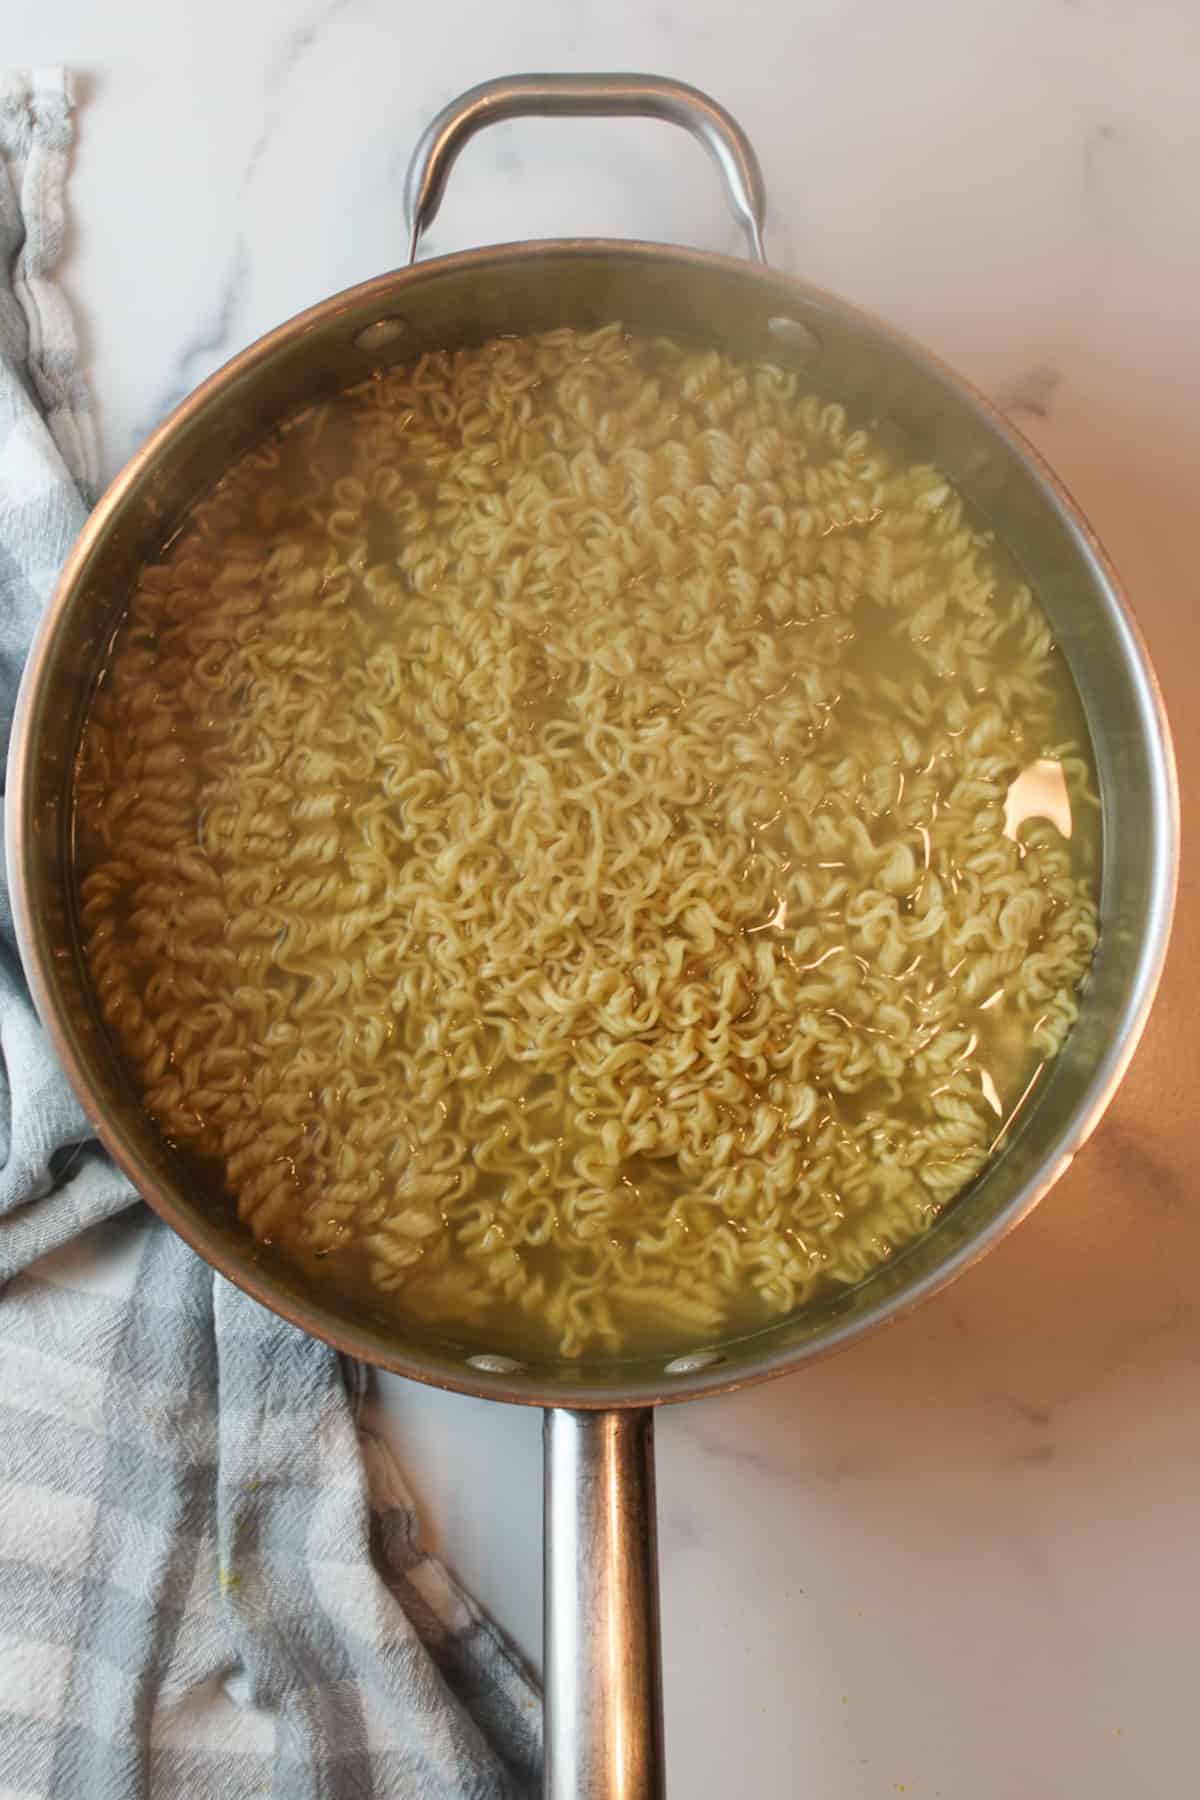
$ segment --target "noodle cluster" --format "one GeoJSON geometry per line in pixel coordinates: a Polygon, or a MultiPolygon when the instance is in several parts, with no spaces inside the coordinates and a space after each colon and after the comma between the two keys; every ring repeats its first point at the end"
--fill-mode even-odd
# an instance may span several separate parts
{"type": "Polygon", "coordinates": [[[107,1023],[138,1072],[148,1108],[172,1140],[215,1162],[253,1233],[388,1291],[397,1310],[474,1341],[519,1341],[568,1354],[694,1341],[796,1307],[830,1282],[855,1283],[914,1235],[976,1174],[1033,1071],[1063,1043],[1096,940],[1095,868],[1046,821],[1005,836],[1005,795],[1033,759],[1060,761],[1079,815],[1090,780],[1069,679],[1032,595],[935,468],[914,465],[779,368],[627,335],[616,326],[428,355],[305,415],[232,470],[138,583],[83,737],[76,794],[86,957],[107,1023]]]}

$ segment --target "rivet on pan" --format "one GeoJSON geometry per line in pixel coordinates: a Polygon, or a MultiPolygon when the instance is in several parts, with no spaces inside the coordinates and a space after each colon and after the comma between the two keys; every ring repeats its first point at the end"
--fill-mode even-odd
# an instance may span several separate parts
{"type": "Polygon", "coordinates": [[[509,1374],[523,1370],[525,1366],[522,1362],[506,1356],[489,1354],[475,1354],[466,1359],[468,1365],[482,1372],[496,1374],[509,1374]]]}
{"type": "Polygon", "coordinates": [[[368,352],[376,351],[408,334],[409,328],[407,321],[399,317],[391,317],[378,320],[363,328],[355,335],[354,342],[357,347],[368,352]]]}
{"type": "Polygon", "coordinates": [[[788,316],[771,316],[766,323],[770,334],[788,349],[793,356],[802,356],[807,359],[815,357],[822,349],[821,341],[817,334],[804,322],[788,316]]]}
{"type": "Polygon", "coordinates": [[[665,1364],[664,1373],[672,1375],[681,1375],[695,1372],[725,1361],[723,1354],[716,1350],[702,1350],[680,1356],[665,1364]]]}

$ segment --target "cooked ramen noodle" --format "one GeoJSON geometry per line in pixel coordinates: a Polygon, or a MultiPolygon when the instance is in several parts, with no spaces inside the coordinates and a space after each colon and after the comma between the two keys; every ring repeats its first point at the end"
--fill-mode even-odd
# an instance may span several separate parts
{"type": "Polygon", "coordinates": [[[1081,710],[1044,614],[1014,565],[940,473],[886,432],[860,426],[785,370],[612,327],[495,342],[391,368],[289,423],[222,478],[135,587],[93,701],[78,760],[75,847],[83,941],[98,1002],[162,1132],[231,1196],[248,1227],[378,1317],[422,1322],[461,1344],[575,1356],[695,1345],[864,1280],[924,1229],[982,1168],[1014,1108],[1069,1032],[1097,937],[1098,809],[1081,710]]]}

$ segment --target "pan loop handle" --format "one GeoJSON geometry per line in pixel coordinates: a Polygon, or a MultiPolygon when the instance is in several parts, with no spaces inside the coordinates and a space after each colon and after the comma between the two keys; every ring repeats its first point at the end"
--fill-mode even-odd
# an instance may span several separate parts
{"type": "Polygon", "coordinates": [[[437,113],[415,147],[405,180],[405,209],[410,234],[409,262],[415,262],[419,239],[440,208],[452,166],[468,140],[489,125],[522,116],[645,116],[661,119],[686,129],[706,147],[720,170],[734,214],[746,232],[752,259],[764,264],[763,228],[766,203],[765,186],[759,162],[749,139],[730,113],[704,92],[690,85],[651,75],[612,73],[589,75],[561,74],[526,74],[493,79],[466,90],[437,113]]]}

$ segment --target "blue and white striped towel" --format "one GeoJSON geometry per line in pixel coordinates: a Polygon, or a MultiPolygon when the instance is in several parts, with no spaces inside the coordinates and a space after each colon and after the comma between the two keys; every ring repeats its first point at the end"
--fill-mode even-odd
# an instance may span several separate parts
{"type": "MultiPolygon", "coordinates": [[[[541,1757],[537,1691],[485,1616],[417,1542],[412,1505],[385,1450],[356,1423],[364,1374],[219,1279],[146,1210],[95,1143],[50,1053],[27,996],[14,949],[5,883],[0,886],[0,1800],[200,1800],[501,1797],[535,1792],[541,1757]]],[[[17,679],[39,611],[81,522],[97,475],[94,433],[69,313],[53,276],[62,241],[63,188],[71,136],[71,86],[59,70],[0,78],[0,738],[5,754],[17,679]]]]}

